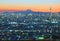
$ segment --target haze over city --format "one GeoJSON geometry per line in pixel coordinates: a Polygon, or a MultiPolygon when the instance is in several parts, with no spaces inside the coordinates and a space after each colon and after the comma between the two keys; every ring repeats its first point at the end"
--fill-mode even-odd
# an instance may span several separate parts
{"type": "Polygon", "coordinates": [[[16,10],[17,11],[30,9],[31,10],[36,11],[49,12],[50,10],[49,11],[50,7],[52,7],[52,11],[55,12],[60,12],[60,0],[0,0],[0,11],[7,10],[16,10]]]}

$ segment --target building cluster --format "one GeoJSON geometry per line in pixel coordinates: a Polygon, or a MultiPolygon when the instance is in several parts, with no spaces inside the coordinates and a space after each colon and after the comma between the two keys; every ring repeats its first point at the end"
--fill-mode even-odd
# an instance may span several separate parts
{"type": "Polygon", "coordinates": [[[52,13],[52,17],[50,13],[45,13],[47,14],[43,13],[39,14],[40,13],[34,14],[31,13],[27,14],[18,13],[20,14],[11,13],[9,14],[5,13],[7,14],[0,14],[0,39],[5,40],[25,40],[23,39],[28,40],[33,39],[37,40],[42,39],[49,39],[56,38],[60,38],[60,13],[52,13]],[[55,36],[56,36],[56,37],[55,38],[55,36]]]}

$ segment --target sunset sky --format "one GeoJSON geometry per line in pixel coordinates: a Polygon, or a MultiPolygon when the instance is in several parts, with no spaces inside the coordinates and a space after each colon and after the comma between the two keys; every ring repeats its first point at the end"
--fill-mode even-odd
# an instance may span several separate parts
{"type": "Polygon", "coordinates": [[[52,7],[52,11],[55,12],[60,12],[60,0],[0,0],[0,11],[3,10],[17,10],[17,11],[21,10],[25,10],[30,9],[34,11],[41,11],[46,12],[44,11],[48,12],[50,8],[51,7],[52,7]]]}

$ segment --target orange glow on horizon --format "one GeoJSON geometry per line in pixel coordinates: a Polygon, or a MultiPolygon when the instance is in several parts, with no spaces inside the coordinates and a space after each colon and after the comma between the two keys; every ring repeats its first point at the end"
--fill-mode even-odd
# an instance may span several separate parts
{"type": "MultiPolygon", "coordinates": [[[[3,5],[0,6],[0,11],[3,10],[16,10],[17,11],[30,9],[33,11],[39,11],[46,12],[50,12],[50,6],[46,5],[47,6],[41,5],[43,6],[21,6],[23,5],[19,6],[19,5],[16,6],[12,5],[14,6],[6,5],[5,6],[3,5]]],[[[60,6],[56,5],[54,6],[52,6],[52,12],[60,12],[60,6]]]]}

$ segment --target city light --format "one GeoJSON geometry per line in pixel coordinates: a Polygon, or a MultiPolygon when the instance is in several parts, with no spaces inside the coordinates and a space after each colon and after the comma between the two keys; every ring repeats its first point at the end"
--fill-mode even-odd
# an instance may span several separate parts
{"type": "Polygon", "coordinates": [[[43,40],[44,38],[45,37],[40,37],[37,39],[39,39],[43,40]]]}

